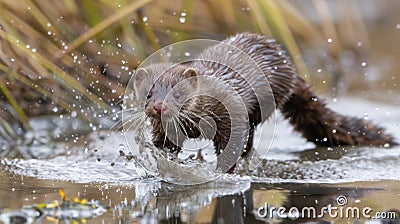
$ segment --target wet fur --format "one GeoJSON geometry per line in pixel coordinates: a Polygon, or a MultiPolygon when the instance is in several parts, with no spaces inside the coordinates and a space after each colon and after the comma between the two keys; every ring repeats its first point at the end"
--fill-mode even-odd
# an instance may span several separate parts
{"type": "MultiPolygon", "coordinates": [[[[296,131],[300,132],[307,140],[319,145],[327,146],[350,145],[372,145],[397,144],[391,135],[384,133],[384,129],[365,120],[341,115],[327,108],[324,102],[316,96],[302,78],[297,74],[291,61],[275,40],[256,34],[242,33],[226,39],[224,42],[240,49],[247,54],[258,64],[271,86],[276,106],[290,122],[296,131]]],[[[167,88],[186,78],[182,74],[185,69],[191,67],[195,69],[199,75],[216,77],[230,84],[240,95],[246,104],[249,120],[250,131],[247,146],[242,156],[246,156],[253,148],[254,127],[266,120],[262,118],[259,104],[253,92],[246,81],[228,73],[232,73],[229,69],[211,61],[201,60],[185,65],[181,65],[168,71],[172,64],[163,64],[151,65],[146,68],[153,76],[167,70],[164,74],[151,89],[167,88]],[[235,78],[235,83],[230,79],[235,78]]],[[[188,114],[191,121],[186,118],[180,117],[180,122],[185,127],[180,127],[191,137],[198,137],[201,132],[192,122],[199,122],[201,117],[208,116],[213,118],[217,125],[217,132],[213,140],[217,155],[225,147],[230,137],[231,121],[226,109],[214,99],[198,95],[184,104],[183,109],[194,114],[188,114]]],[[[165,130],[161,127],[158,117],[151,117],[153,129],[153,143],[160,148],[166,147],[174,151],[181,150],[165,137],[165,130]]],[[[221,47],[217,45],[204,50],[200,57],[217,61],[230,60],[221,47]]],[[[138,93],[144,84],[140,79],[135,89],[138,93]]],[[[252,85],[257,85],[257,79],[252,85]]]]}
{"type": "Polygon", "coordinates": [[[394,145],[397,144],[392,136],[385,133],[384,129],[366,120],[354,117],[346,116],[341,115],[327,108],[323,100],[319,98],[311,91],[309,86],[305,84],[304,80],[297,78],[296,89],[292,94],[288,101],[284,104],[281,110],[284,115],[293,126],[295,130],[301,133],[303,137],[317,145],[326,146],[362,145],[373,145],[382,146],[386,144],[394,145]]]}

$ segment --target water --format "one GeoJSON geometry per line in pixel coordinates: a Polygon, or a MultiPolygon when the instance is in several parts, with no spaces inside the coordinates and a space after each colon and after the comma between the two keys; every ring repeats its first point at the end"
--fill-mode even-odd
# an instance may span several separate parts
{"type": "MultiPolygon", "coordinates": [[[[160,221],[175,223],[256,223],[275,222],[295,223],[321,220],[347,224],[347,214],[330,214],[325,208],[337,208],[337,212],[344,211],[348,208],[361,210],[371,208],[370,216],[380,211],[387,216],[399,214],[391,212],[400,208],[400,156],[400,147],[385,148],[369,147],[357,147],[335,148],[315,147],[312,143],[308,143],[292,131],[288,123],[279,117],[275,138],[266,160],[258,169],[249,174],[235,175],[225,175],[214,181],[206,184],[193,186],[181,186],[165,183],[153,178],[143,178],[138,175],[134,162],[120,155],[119,150],[126,151],[125,140],[122,135],[103,132],[86,135],[80,134],[73,122],[53,123],[64,128],[64,134],[74,133],[75,138],[68,138],[68,143],[59,143],[49,150],[35,145],[34,149],[42,159],[2,159],[0,167],[0,209],[4,215],[6,209],[18,209],[27,206],[60,199],[59,189],[64,189],[67,196],[98,200],[107,210],[105,214],[88,220],[89,223],[156,223],[160,221]],[[319,218],[306,215],[295,220],[291,215],[301,214],[303,207],[314,207],[317,216],[322,211],[326,212],[319,218]],[[281,215],[271,207],[287,209],[281,215]],[[73,129],[68,131],[68,125],[73,129]]],[[[382,103],[373,102],[347,97],[328,104],[340,113],[365,117],[383,126],[398,139],[400,132],[400,108],[382,103]]],[[[381,223],[382,219],[373,219],[360,215],[361,217],[349,220],[373,223],[381,223]]],[[[43,119],[38,124],[53,130],[53,134],[60,137],[60,129],[55,129],[43,119]]],[[[237,167],[240,174],[246,164],[242,163],[237,167]]],[[[43,219],[42,223],[50,223],[49,219],[43,219]]],[[[83,133],[87,132],[82,123],[83,133]]],[[[260,146],[267,143],[260,141],[260,146]]]]}

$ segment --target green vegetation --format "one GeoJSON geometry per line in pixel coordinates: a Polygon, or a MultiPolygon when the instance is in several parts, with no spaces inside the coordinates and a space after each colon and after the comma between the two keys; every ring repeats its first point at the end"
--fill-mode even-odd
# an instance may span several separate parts
{"type": "Polygon", "coordinates": [[[221,0],[217,1],[209,0],[200,1],[192,0],[170,1],[130,0],[85,0],[81,1],[63,0],[56,1],[28,0],[0,0],[0,88],[1,92],[0,131],[1,136],[15,136],[9,123],[13,121],[8,114],[17,114],[16,119],[26,131],[30,128],[28,117],[34,115],[76,111],[76,115],[89,120],[94,119],[94,111],[110,112],[110,108],[120,102],[126,84],[132,72],[145,57],[162,46],[174,42],[191,38],[208,38],[221,39],[230,34],[245,31],[258,32],[275,37],[287,47],[301,75],[308,78],[312,75],[309,71],[300,52],[299,47],[319,47],[326,49],[333,59],[337,61],[341,50],[357,42],[355,37],[341,36],[339,30],[345,30],[347,26],[356,27],[360,34],[357,38],[367,40],[363,21],[353,1],[338,1],[332,4],[336,7],[352,9],[352,13],[346,16],[334,16],[339,19],[334,22],[332,13],[328,9],[327,1],[313,0],[308,5],[316,14],[318,23],[303,15],[301,9],[289,1],[275,0],[221,0]],[[333,38],[332,42],[326,39],[333,38]]]}

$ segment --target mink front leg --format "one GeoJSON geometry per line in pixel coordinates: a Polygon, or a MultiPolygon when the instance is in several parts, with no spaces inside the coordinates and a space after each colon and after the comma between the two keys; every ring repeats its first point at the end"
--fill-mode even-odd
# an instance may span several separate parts
{"type": "MultiPolygon", "coordinates": [[[[213,140],[215,149],[217,156],[219,156],[220,155],[222,150],[226,147],[229,141],[230,134],[225,133],[227,132],[220,131],[219,128],[213,140]]],[[[233,173],[234,169],[235,169],[236,163],[226,172],[229,173],[233,173]]]]}

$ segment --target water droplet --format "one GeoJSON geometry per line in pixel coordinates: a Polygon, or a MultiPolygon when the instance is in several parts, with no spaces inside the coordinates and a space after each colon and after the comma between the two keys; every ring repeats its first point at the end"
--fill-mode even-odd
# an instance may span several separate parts
{"type": "Polygon", "coordinates": [[[46,27],[51,27],[51,23],[48,22],[46,25],[48,26],[46,27]]]}
{"type": "Polygon", "coordinates": [[[333,42],[332,38],[328,38],[327,41],[328,43],[332,43],[333,42]]]}
{"type": "Polygon", "coordinates": [[[181,12],[181,16],[183,17],[187,15],[187,13],[185,12],[181,12]]]}
{"type": "Polygon", "coordinates": [[[77,116],[77,112],[76,111],[72,111],[71,113],[71,117],[76,117],[77,116]]]}
{"type": "Polygon", "coordinates": [[[30,49],[30,45],[28,43],[26,46],[27,49],[30,49]]]}
{"type": "Polygon", "coordinates": [[[147,22],[148,21],[148,17],[146,16],[143,17],[143,22],[147,22]]]}
{"type": "Polygon", "coordinates": [[[333,128],[332,133],[336,133],[337,131],[338,130],[334,129],[333,128]]]}
{"type": "Polygon", "coordinates": [[[189,52],[185,52],[184,54],[187,58],[188,57],[191,55],[189,52]]]}
{"type": "Polygon", "coordinates": [[[117,45],[120,49],[122,47],[121,43],[118,43],[117,45]]]}
{"type": "Polygon", "coordinates": [[[361,66],[364,67],[368,66],[367,65],[367,62],[361,62],[361,66]]]}
{"type": "Polygon", "coordinates": [[[34,47],[31,51],[34,53],[38,52],[37,51],[36,47],[35,49],[34,47]]]}
{"type": "Polygon", "coordinates": [[[318,69],[317,72],[320,73],[322,72],[322,69],[318,69]]]}
{"type": "Polygon", "coordinates": [[[53,113],[54,112],[58,112],[58,106],[57,108],[56,106],[52,108],[53,113]]]}
{"type": "Polygon", "coordinates": [[[400,24],[397,24],[396,27],[398,29],[400,29],[400,24]]]}
{"type": "Polygon", "coordinates": [[[185,23],[186,19],[185,17],[180,17],[179,20],[180,23],[185,23]]]}

